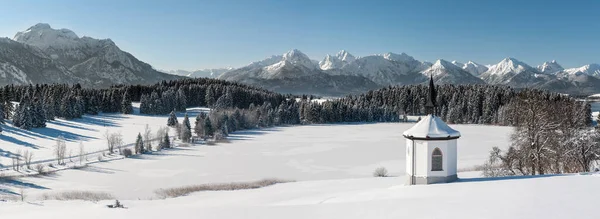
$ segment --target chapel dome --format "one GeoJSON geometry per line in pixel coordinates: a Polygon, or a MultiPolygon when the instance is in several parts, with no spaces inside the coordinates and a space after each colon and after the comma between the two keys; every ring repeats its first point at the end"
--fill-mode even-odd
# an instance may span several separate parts
{"type": "Polygon", "coordinates": [[[428,115],[423,118],[411,128],[407,130],[403,133],[404,137],[410,139],[422,139],[426,140],[428,139],[432,140],[439,139],[437,140],[446,139],[455,139],[460,137],[460,132],[451,128],[443,121],[438,117],[432,115],[428,115]]]}

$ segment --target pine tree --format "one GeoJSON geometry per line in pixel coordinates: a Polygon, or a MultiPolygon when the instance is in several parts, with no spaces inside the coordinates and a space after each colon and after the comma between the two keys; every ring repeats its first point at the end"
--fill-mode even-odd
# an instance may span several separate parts
{"type": "Polygon", "coordinates": [[[164,148],[171,148],[170,138],[169,137],[168,132],[165,132],[165,135],[161,142],[161,146],[159,147],[164,148]]]}
{"type": "Polygon", "coordinates": [[[138,133],[138,134],[135,145],[135,152],[136,154],[140,154],[145,152],[144,149],[143,140],[141,134],[142,133],[138,133]]]}
{"type": "Polygon", "coordinates": [[[176,116],[175,111],[172,111],[169,116],[167,124],[167,126],[171,127],[175,127],[178,123],[177,117],[176,116]]]}
{"type": "Polygon", "coordinates": [[[212,124],[210,120],[211,119],[207,117],[204,121],[204,135],[205,137],[212,136],[214,134],[214,130],[212,124]]]}
{"type": "Polygon", "coordinates": [[[176,110],[180,112],[184,112],[186,110],[187,104],[187,99],[184,92],[182,87],[180,87],[177,92],[176,99],[176,110]]]}
{"type": "Polygon", "coordinates": [[[183,130],[181,130],[181,138],[183,142],[190,142],[191,136],[191,127],[188,115],[187,116],[187,112],[184,117],[183,124],[183,130]]]}
{"type": "Polygon", "coordinates": [[[188,115],[186,112],[184,115],[183,125],[184,124],[186,129],[191,129],[191,127],[188,115]]]}
{"type": "Polygon", "coordinates": [[[122,99],[121,106],[121,113],[126,114],[132,114],[133,112],[132,102],[127,92],[125,92],[122,99]]]}
{"type": "Polygon", "coordinates": [[[194,128],[194,133],[198,136],[202,136],[204,133],[204,119],[202,115],[204,115],[204,113],[201,113],[197,115],[194,128]]]}
{"type": "Polygon", "coordinates": [[[209,85],[207,88],[206,93],[205,100],[208,107],[212,107],[213,105],[216,101],[215,93],[212,85],[209,85]]]}

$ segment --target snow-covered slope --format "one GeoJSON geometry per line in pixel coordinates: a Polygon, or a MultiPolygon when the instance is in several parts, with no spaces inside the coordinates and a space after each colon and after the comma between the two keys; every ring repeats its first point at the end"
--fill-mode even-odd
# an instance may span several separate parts
{"type": "Polygon", "coordinates": [[[556,60],[553,60],[549,62],[545,62],[541,65],[538,65],[537,68],[541,73],[550,74],[555,74],[565,69],[562,66],[556,62],[556,60]]]}
{"type": "Polygon", "coordinates": [[[440,59],[435,62],[431,67],[421,72],[425,77],[433,76],[434,80],[438,83],[445,84],[484,84],[484,81],[476,77],[470,73],[457,66],[453,63],[440,59]]]}
{"type": "Polygon", "coordinates": [[[148,64],[140,61],[130,54],[119,49],[113,41],[109,39],[100,40],[89,37],[79,37],[73,31],[66,29],[53,29],[47,24],[37,24],[24,31],[17,33],[13,39],[18,42],[30,45],[40,49],[51,58],[65,67],[76,76],[87,80],[93,85],[102,87],[114,84],[127,84],[131,83],[142,84],[154,83],[164,80],[177,79],[179,77],[156,71],[148,64]]]}
{"type": "Polygon", "coordinates": [[[585,74],[596,77],[600,78],[600,65],[598,64],[589,64],[578,68],[574,68],[566,69],[564,71],[570,74],[585,74]]]}
{"type": "Polygon", "coordinates": [[[550,75],[543,74],[536,69],[516,59],[512,58],[506,58],[497,64],[490,67],[487,71],[480,75],[480,78],[484,80],[486,83],[493,84],[498,84],[509,85],[519,87],[530,87],[550,80],[550,75]]]}

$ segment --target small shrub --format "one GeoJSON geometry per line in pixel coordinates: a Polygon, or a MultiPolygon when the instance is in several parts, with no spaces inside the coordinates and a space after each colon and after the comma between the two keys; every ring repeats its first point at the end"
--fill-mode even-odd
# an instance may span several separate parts
{"type": "Polygon", "coordinates": [[[37,173],[42,175],[46,173],[45,172],[44,165],[42,164],[36,164],[35,167],[35,169],[37,173]]]}
{"type": "Polygon", "coordinates": [[[386,168],[382,167],[377,168],[373,173],[373,176],[378,177],[386,177],[388,176],[388,172],[386,168]]]}
{"type": "Polygon", "coordinates": [[[280,183],[292,182],[287,180],[275,179],[264,179],[259,181],[247,182],[224,183],[206,184],[196,185],[179,187],[175,188],[165,189],[160,189],[155,191],[159,198],[170,198],[184,196],[194,192],[205,191],[231,191],[236,190],[255,189],[264,187],[280,183]]]}
{"type": "Polygon", "coordinates": [[[111,194],[104,192],[81,191],[66,191],[64,192],[50,193],[46,193],[42,195],[42,199],[45,200],[58,200],[62,201],[73,200],[96,201],[105,200],[110,200],[115,198],[111,194]]]}
{"type": "Polygon", "coordinates": [[[124,149],[122,151],[123,156],[128,157],[132,156],[133,154],[132,150],[128,148],[124,149]]]}

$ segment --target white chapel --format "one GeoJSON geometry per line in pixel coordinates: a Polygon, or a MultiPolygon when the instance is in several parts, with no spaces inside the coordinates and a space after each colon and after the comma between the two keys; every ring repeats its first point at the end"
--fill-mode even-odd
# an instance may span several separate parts
{"type": "Polygon", "coordinates": [[[426,106],[426,112],[428,115],[423,118],[411,128],[405,131],[403,135],[406,139],[406,149],[407,153],[406,160],[406,171],[408,178],[407,185],[443,183],[451,182],[457,180],[457,140],[460,136],[460,133],[450,127],[443,121],[439,117],[435,116],[436,106],[436,90],[433,82],[433,78],[430,78],[429,89],[429,93],[426,106]]]}

